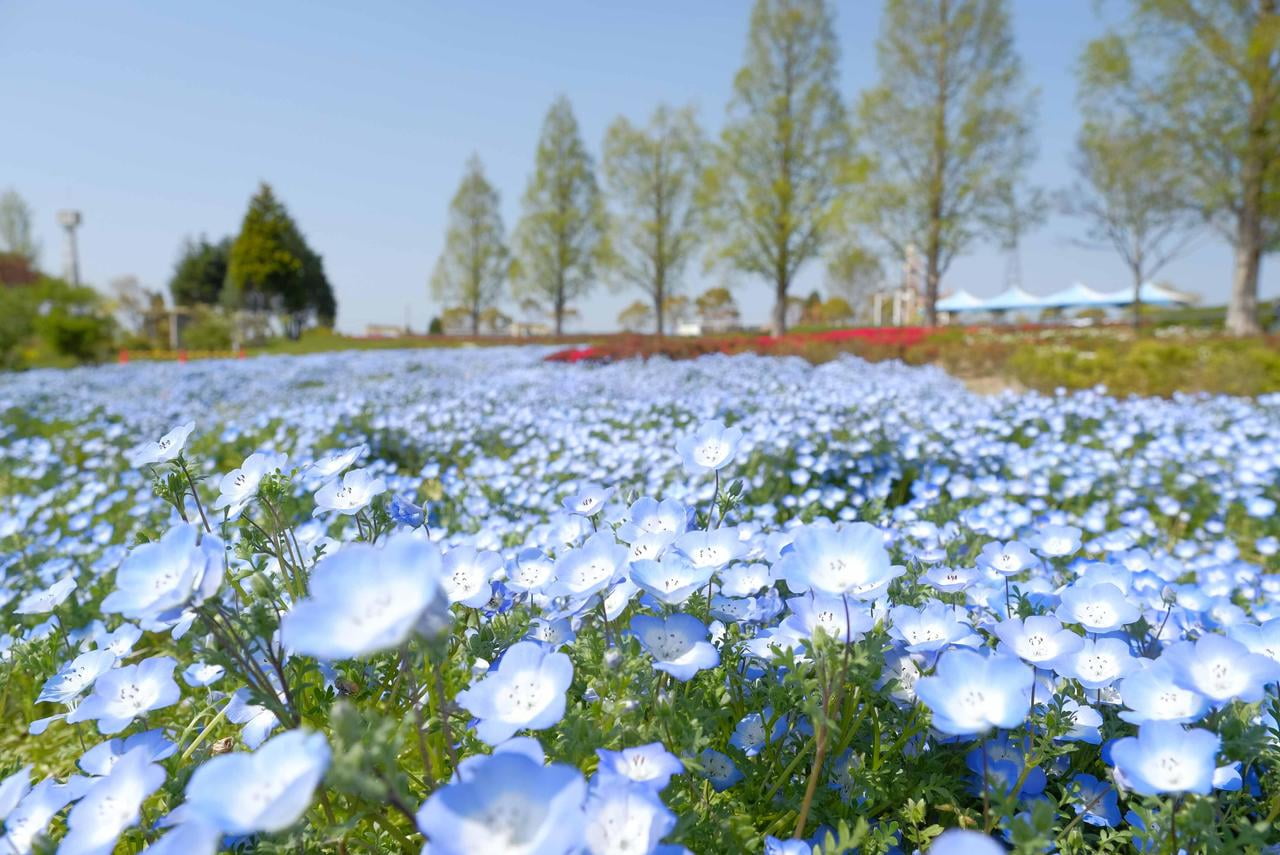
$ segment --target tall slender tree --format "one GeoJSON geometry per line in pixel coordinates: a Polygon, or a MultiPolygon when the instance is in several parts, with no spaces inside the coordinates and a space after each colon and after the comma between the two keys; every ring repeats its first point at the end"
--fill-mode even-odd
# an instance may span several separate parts
{"type": "Polygon", "coordinates": [[[1021,62],[1014,49],[1006,0],[887,0],[877,52],[880,82],[860,97],[856,126],[869,169],[868,181],[857,214],[901,259],[912,245],[920,251],[924,267],[926,324],[935,324],[940,281],[954,258],[982,237],[997,237],[1008,230],[1002,223],[1010,214],[1008,185],[1021,180],[1033,157],[1034,95],[1024,86],[1021,62]]]}
{"type": "Polygon", "coordinates": [[[712,255],[735,269],[764,277],[772,283],[775,297],[771,326],[776,333],[785,332],[787,297],[799,269],[817,256],[833,232],[837,199],[849,180],[850,129],[838,86],[839,47],[833,30],[833,13],[826,0],[757,0],[752,13],[745,63],[736,76],[727,121],[704,187],[710,230],[715,239],[712,255]]]}
{"type": "Polygon", "coordinates": [[[561,95],[552,105],[545,118],[536,154],[535,169],[524,194],[522,215],[515,232],[514,284],[519,291],[545,304],[554,321],[555,333],[560,336],[572,303],[594,287],[597,265],[608,256],[605,213],[594,170],[593,161],[584,143],[569,100],[561,95]]]}
{"type": "Polygon", "coordinates": [[[681,274],[696,249],[700,236],[700,216],[694,199],[705,141],[691,109],[676,110],[664,105],[655,110],[646,127],[637,127],[622,116],[615,120],[606,133],[603,169],[614,206],[610,220],[613,252],[610,269],[625,284],[640,288],[650,297],[658,336],[665,332],[664,301],[679,287],[681,274]]]}
{"type": "Polygon", "coordinates": [[[465,174],[451,202],[444,249],[435,267],[431,280],[431,287],[435,297],[467,310],[472,335],[478,334],[486,310],[494,307],[504,288],[510,267],[510,262],[500,210],[499,194],[486,178],[480,158],[474,154],[468,161],[465,174]]]}
{"type": "Polygon", "coordinates": [[[39,245],[33,235],[33,215],[30,206],[15,190],[9,189],[0,195],[0,253],[16,255],[26,260],[29,265],[35,266],[39,255],[39,245]]]}
{"type": "Polygon", "coordinates": [[[1131,15],[1121,27],[1088,46],[1085,83],[1095,95],[1124,106],[1137,124],[1162,134],[1177,147],[1177,161],[1191,184],[1188,200],[1210,218],[1233,248],[1235,261],[1226,325],[1235,335],[1259,332],[1257,295],[1262,256],[1280,243],[1280,0],[1131,0],[1131,15]]]}
{"type": "Polygon", "coordinates": [[[1188,178],[1168,137],[1131,119],[1093,113],[1080,132],[1077,146],[1076,169],[1081,179],[1065,195],[1064,211],[1085,221],[1087,245],[1115,250],[1130,272],[1133,290],[1132,320],[1135,327],[1141,323],[1141,286],[1186,250],[1194,240],[1203,220],[1187,203],[1190,194],[1188,178]]]}

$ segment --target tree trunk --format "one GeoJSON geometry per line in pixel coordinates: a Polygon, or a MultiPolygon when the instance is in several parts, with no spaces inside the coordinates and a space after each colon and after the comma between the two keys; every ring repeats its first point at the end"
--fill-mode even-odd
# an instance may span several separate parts
{"type": "Polygon", "coordinates": [[[929,244],[926,256],[925,287],[925,325],[931,328],[937,326],[937,314],[936,307],[941,273],[939,268],[940,244],[940,239],[937,233],[941,223],[936,223],[929,236],[929,244]]]}
{"type": "Polygon", "coordinates": [[[1139,329],[1141,325],[1141,288],[1144,278],[1139,268],[1134,270],[1134,287],[1132,305],[1132,326],[1135,331],[1139,329]]]}
{"type": "Polygon", "coordinates": [[[473,337],[478,336],[479,332],[480,316],[480,312],[473,309],[470,314],[471,328],[471,334],[473,337]]]}
{"type": "Polygon", "coordinates": [[[654,303],[656,326],[656,334],[659,338],[663,337],[665,329],[664,324],[665,317],[664,308],[664,300],[660,292],[654,296],[654,303]]]}
{"type": "Polygon", "coordinates": [[[788,283],[780,278],[776,283],[776,298],[772,314],[771,327],[772,334],[776,337],[783,335],[786,330],[786,318],[788,283]]]}
{"type": "Polygon", "coordinates": [[[563,326],[564,306],[563,301],[557,299],[554,306],[554,333],[556,337],[561,337],[563,326]]]}
{"type": "Polygon", "coordinates": [[[1257,210],[1250,200],[1246,200],[1245,209],[1237,219],[1237,233],[1234,243],[1235,263],[1232,290],[1226,318],[1226,328],[1232,335],[1260,335],[1261,329],[1258,316],[1257,293],[1262,251],[1261,227],[1257,210]]]}

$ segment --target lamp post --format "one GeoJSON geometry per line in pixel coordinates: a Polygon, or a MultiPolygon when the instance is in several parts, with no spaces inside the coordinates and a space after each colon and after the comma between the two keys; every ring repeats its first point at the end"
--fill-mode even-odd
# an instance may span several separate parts
{"type": "Polygon", "coordinates": [[[76,235],[76,230],[82,222],[81,212],[74,210],[63,210],[58,212],[57,217],[59,223],[65,230],[67,234],[66,254],[64,270],[64,277],[74,285],[80,285],[79,262],[76,235]]]}

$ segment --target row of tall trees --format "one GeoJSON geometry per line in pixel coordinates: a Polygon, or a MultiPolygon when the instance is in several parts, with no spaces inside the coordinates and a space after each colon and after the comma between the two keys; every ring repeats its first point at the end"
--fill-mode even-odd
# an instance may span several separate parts
{"type": "Polygon", "coordinates": [[[1027,171],[1035,156],[1036,101],[1013,43],[1008,0],[887,0],[877,48],[878,82],[847,106],[838,87],[839,50],[828,0],[756,0],[747,45],[719,139],[707,140],[691,110],[660,106],[643,125],[620,117],[606,131],[600,180],[567,98],[555,101],[544,123],[519,223],[508,243],[496,193],[474,157],[452,203],[446,245],[431,282],[438,298],[467,309],[473,329],[507,286],[542,306],[559,332],[568,310],[599,280],[645,293],[659,333],[667,326],[667,305],[695,255],[770,283],[774,294],[773,329],[785,330],[793,282],[807,264],[822,261],[830,284],[854,292],[916,250],[922,262],[926,321],[933,325],[943,280],[953,260],[985,240],[1011,250],[1053,207],[1083,219],[1087,244],[1117,251],[1133,275],[1136,308],[1140,285],[1185,250],[1207,225],[1218,228],[1235,250],[1236,263],[1227,322],[1233,333],[1257,332],[1257,284],[1261,259],[1280,239],[1280,21],[1275,0],[1132,0],[1124,25],[1088,46],[1079,66],[1082,125],[1076,155],[1077,183],[1054,195],[1028,184],[1027,171]]]}

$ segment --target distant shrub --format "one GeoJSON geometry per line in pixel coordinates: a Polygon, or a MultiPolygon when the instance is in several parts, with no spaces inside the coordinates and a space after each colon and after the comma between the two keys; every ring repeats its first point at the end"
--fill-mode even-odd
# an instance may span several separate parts
{"type": "Polygon", "coordinates": [[[200,307],[194,311],[193,320],[183,329],[182,340],[185,347],[194,350],[216,351],[230,349],[232,342],[232,327],[230,319],[222,312],[212,308],[200,307]]]}

